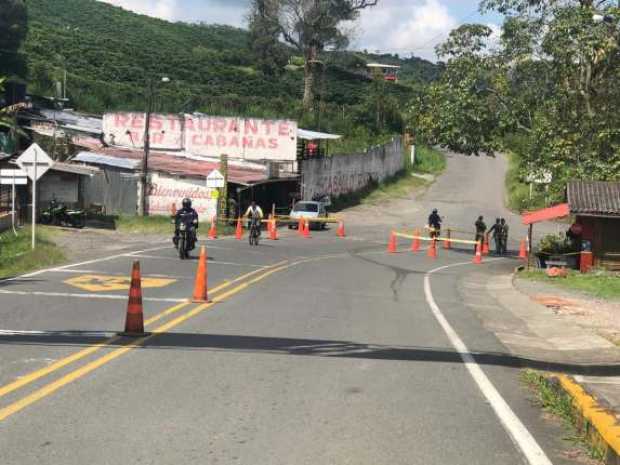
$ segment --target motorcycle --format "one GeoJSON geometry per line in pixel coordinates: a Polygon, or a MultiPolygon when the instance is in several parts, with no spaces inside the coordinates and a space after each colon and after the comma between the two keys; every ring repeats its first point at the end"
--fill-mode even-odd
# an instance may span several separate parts
{"type": "Polygon", "coordinates": [[[39,223],[44,224],[58,226],[66,226],[76,228],[83,228],[85,225],[85,213],[81,210],[70,210],[63,204],[59,203],[53,198],[48,208],[42,211],[39,218],[39,223]]]}
{"type": "Polygon", "coordinates": [[[195,248],[196,234],[196,227],[195,222],[191,216],[182,214],[178,221],[178,236],[174,237],[175,246],[178,250],[180,260],[189,258],[189,252],[195,248]]]}

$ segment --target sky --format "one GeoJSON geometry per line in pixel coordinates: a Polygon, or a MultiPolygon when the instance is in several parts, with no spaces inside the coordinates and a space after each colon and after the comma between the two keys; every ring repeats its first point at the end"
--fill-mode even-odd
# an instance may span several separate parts
{"type": "MultiPolygon", "coordinates": [[[[352,26],[352,49],[397,53],[407,57],[410,53],[436,62],[434,47],[445,40],[450,30],[464,23],[475,22],[486,24],[498,33],[502,18],[494,14],[481,16],[478,11],[479,0],[379,0],[378,6],[363,10],[359,20],[352,26]]],[[[173,21],[180,21],[214,23],[245,27],[245,18],[248,8],[248,0],[101,0],[133,11],[173,21]]]]}

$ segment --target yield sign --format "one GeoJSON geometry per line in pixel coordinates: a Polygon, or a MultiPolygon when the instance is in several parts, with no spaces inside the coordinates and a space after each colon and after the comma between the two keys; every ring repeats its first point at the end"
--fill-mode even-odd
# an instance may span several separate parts
{"type": "Polygon", "coordinates": [[[215,169],[207,176],[206,181],[206,187],[211,188],[219,188],[224,187],[225,183],[225,178],[219,170],[215,169]]]}
{"type": "Polygon", "coordinates": [[[17,165],[22,169],[31,180],[37,180],[51,168],[54,162],[42,148],[38,144],[34,143],[16,159],[17,165]]]}

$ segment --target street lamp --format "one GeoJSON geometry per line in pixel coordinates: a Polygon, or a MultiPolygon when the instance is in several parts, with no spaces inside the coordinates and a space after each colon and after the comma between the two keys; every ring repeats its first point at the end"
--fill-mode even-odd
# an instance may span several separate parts
{"type": "MultiPolygon", "coordinates": [[[[147,103],[144,138],[144,149],[142,175],[142,193],[141,212],[142,216],[148,216],[148,203],[147,198],[148,190],[147,186],[148,180],[148,160],[150,152],[150,120],[153,109],[153,103],[155,95],[155,81],[149,78],[148,85],[147,103]]],[[[160,83],[170,83],[170,78],[165,76],[160,79],[160,83]]]]}

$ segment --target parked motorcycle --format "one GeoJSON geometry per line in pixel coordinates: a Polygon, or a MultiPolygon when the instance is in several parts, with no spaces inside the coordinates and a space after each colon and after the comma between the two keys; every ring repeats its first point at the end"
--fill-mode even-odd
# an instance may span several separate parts
{"type": "Polygon", "coordinates": [[[83,228],[85,225],[85,213],[81,210],[69,210],[64,204],[60,203],[53,199],[47,209],[43,210],[39,218],[39,223],[58,226],[64,226],[76,228],[83,228]]]}
{"type": "Polygon", "coordinates": [[[189,258],[189,252],[195,248],[196,236],[196,227],[192,215],[182,213],[178,221],[178,236],[175,236],[175,246],[178,250],[180,260],[189,258]]]}

